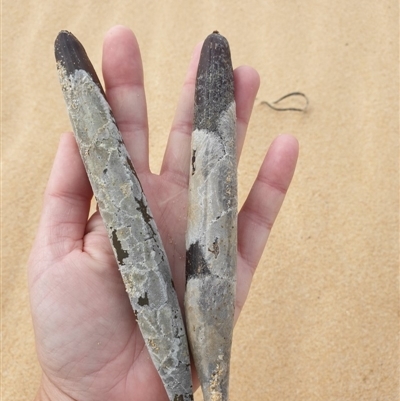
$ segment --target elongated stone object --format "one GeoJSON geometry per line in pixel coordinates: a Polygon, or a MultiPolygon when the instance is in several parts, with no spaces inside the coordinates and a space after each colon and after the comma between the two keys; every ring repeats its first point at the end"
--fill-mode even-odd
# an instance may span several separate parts
{"type": "Polygon", "coordinates": [[[61,30],[55,42],[55,53],[60,82],[77,143],[102,217],[105,224],[134,313],[153,362],[158,371],[171,401],[193,401],[189,352],[183,320],[171,277],[170,269],[163,245],[138,178],[117,126],[97,75],[81,43],[69,32],[61,30]]]}
{"type": "Polygon", "coordinates": [[[223,36],[215,32],[206,38],[202,48],[197,75],[195,94],[194,127],[192,135],[192,162],[189,186],[189,208],[186,241],[186,280],[185,307],[187,331],[191,350],[199,377],[205,401],[228,401],[229,373],[235,302],[237,243],[237,170],[236,147],[236,108],[234,98],[234,83],[229,44],[223,36]]]}

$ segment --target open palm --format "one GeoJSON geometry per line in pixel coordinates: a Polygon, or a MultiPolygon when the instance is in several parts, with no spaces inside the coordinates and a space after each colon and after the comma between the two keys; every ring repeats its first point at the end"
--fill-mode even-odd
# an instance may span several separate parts
{"type": "MultiPolygon", "coordinates": [[[[45,195],[42,217],[29,262],[30,299],[39,361],[43,370],[43,376],[37,399],[47,399],[157,401],[167,400],[167,396],[147,351],[127,296],[101,217],[97,212],[89,218],[90,203],[93,195],[73,135],[68,133],[62,136],[45,195]]],[[[185,240],[187,193],[189,171],[194,89],[200,46],[195,50],[184,85],[171,131],[160,174],[156,175],[150,172],[149,165],[147,112],[143,83],[142,63],[137,42],[131,31],[123,27],[115,27],[109,31],[105,39],[103,55],[103,72],[107,96],[149,203],[166,249],[179,299],[182,304],[185,281],[185,240]]],[[[280,136],[273,143],[262,165],[256,181],[238,217],[238,267],[236,313],[237,318],[249,291],[251,280],[266,243],[271,228],[282,203],[296,164],[298,148],[296,140],[290,136],[280,136]]],[[[235,95],[237,107],[237,139],[239,156],[259,83],[258,74],[248,66],[235,69],[235,95]]]]}

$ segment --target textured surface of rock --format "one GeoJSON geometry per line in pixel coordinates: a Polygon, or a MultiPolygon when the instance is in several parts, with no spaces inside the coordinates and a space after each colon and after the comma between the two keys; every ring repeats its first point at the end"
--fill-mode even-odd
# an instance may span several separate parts
{"type": "Polygon", "coordinates": [[[205,401],[228,401],[229,372],[234,313],[236,280],[237,234],[237,171],[236,148],[236,111],[234,99],[234,84],[229,45],[226,39],[216,32],[207,37],[202,48],[196,82],[194,128],[192,136],[192,161],[190,181],[188,227],[186,239],[187,255],[186,267],[187,283],[185,298],[185,306],[187,329],[190,345],[201,384],[205,401]]]}
{"type": "Polygon", "coordinates": [[[89,60],[83,47],[72,34],[62,31],[56,39],[55,51],[60,81],[79,149],[116,257],[122,277],[141,331],[152,359],[160,375],[170,399],[174,401],[193,400],[189,354],[185,330],[176,294],[172,283],[169,265],[157,228],[147,204],[145,196],[97,76],[89,60]]]}

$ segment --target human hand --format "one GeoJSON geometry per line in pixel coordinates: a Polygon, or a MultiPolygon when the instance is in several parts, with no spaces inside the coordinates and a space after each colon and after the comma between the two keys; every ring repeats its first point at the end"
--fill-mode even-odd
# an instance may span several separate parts
{"type": "MultiPolygon", "coordinates": [[[[73,135],[68,133],[62,136],[44,198],[43,212],[29,262],[29,280],[31,305],[38,357],[43,371],[42,380],[36,399],[79,400],[167,400],[165,390],[150,358],[138,327],[115,260],[103,222],[98,212],[89,217],[90,202],[93,195],[73,135]]],[[[141,182],[166,250],[179,299],[182,304],[185,285],[185,243],[187,192],[189,173],[194,90],[200,46],[194,52],[172,126],[160,174],[152,174],[149,168],[148,127],[141,58],[137,42],[131,31],[121,26],[109,30],[104,42],[103,57],[103,73],[107,97],[141,182]]],[[[297,158],[298,148],[297,142],[292,136],[280,136],[273,142],[263,163],[257,178],[238,216],[238,255],[236,320],[246,299],[255,270],[293,174],[297,158]]],[[[259,75],[249,67],[241,67],[235,70],[235,94],[237,110],[237,137],[238,157],[241,151],[254,100],[259,86],[259,75]]]]}

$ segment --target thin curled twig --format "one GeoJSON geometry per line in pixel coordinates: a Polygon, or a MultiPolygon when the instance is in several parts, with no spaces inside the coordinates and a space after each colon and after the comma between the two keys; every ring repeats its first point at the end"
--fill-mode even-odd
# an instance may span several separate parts
{"type": "Polygon", "coordinates": [[[274,110],[279,111],[291,111],[306,112],[307,109],[309,104],[309,101],[307,97],[304,93],[300,92],[292,92],[290,93],[285,95],[272,103],[272,104],[266,101],[262,101],[261,104],[265,104],[274,110]],[[274,106],[275,105],[279,103],[283,100],[287,98],[294,96],[300,96],[304,98],[306,102],[306,103],[303,108],[292,107],[282,108],[274,106]]]}

